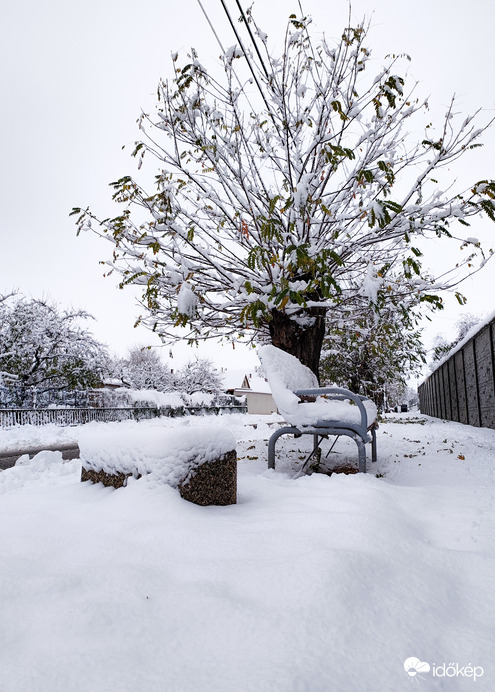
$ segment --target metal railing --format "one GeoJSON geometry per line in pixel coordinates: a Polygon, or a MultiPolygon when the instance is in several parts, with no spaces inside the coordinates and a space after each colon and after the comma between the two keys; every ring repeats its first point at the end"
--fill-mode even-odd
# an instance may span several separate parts
{"type": "Polygon", "coordinates": [[[28,425],[40,426],[50,424],[62,426],[72,426],[79,425],[94,421],[103,422],[114,422],[126,420],[144,420],[164,416],[171,417],[191,415],[215,415],[227,413],[246,412],[247,408],[243,406],[204,406],[188,407],[184,406],[179,408],[166,407],[162,408],[146,407],[79,408],[9,409],[0,409],[0,428],[5,429],[17,426],[28,425]]]}

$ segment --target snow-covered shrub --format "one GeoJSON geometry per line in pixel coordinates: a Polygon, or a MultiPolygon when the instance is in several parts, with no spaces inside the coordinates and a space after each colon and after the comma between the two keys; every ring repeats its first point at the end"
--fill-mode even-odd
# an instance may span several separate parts
{"type": "Polygon", "coordinates": [[[175,386],[175,379],[168,365],[163,363],[157,351],[144,346],[130,349],[128,356],[117,361],[113,364],[112,371],[112,375],[116,378],[124,385],[130,388],[138,390],[157,390],[162,392],[174,390],[175,386]]]}
{"type": "Polygon", "coordinates": [[[191,395],[197,393],[210,393],[215,394],[221,392],[222,381],[221,377],[211,361],[205,358],[196,358],[183,366],[177,373],[175,382],[178,389],[191,395]]]}

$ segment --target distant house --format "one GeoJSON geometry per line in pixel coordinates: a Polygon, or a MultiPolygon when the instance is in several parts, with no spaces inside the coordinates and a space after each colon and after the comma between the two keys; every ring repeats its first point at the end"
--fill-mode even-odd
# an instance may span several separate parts
{"type": "Polygon", "coordinates": [[[256,374],[250,373],[240,370],[231,370],[222,373],[226,393],[234,394],[236,396],[245,396],[247,401],[248,413],[253,414],[269,414],[277,412],[277,407],[273,398],[267,381],[262,377],[256,374]]]}
{"type": "Polygon", "coordinates": [[[107,378],[102,381],[102,382],[100,386],[102,388],[112,390],[116,389],[121,388],[125,386],[122,380],[117,378],[107,378]]]}

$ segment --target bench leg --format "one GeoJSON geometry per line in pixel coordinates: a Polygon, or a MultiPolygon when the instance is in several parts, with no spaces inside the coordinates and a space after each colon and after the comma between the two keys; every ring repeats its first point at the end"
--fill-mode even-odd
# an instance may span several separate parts
{"type": "Polygon", "coordinates": [[[281,435],[288,434],[300,435],[299,429],[292,427],[284,427],[286,428],[281,428],[273,433],[269,440],[268,445],[268,469],[275,469],[275,449],[276,443],[278,439],[281,435]]]}
{"type": "MultiPolygon", "coordinates": [[[[275,431],[270,438],[268,444],[268,469],[275,469],[275,453],[276,443],[279,437],[285,434],[292,434],[300,436],[302,433],[298,428],[292,427],[284,427],[275,431]]],[[[354,439],[358,447],[359,472],[366,473],[366,449],[364,441],[359,436],[354,433],[342,431],[339,433],[348,435],[354,439]]],[[[375,429],[372,432],[372,459],[376,462],[376,438],[375,429]]],[[[318,445],[318,435],[313,432],[313,453],[309,456],[311,457],[318,445]]],[[[328,434],[334,434],[336,433],[328,431],[328,434]]]]}
{"type": "Polygon", "coordinates": [[[359,472],[366,473],[366,450],[364,442],[359,438],[357,438],[356,441],[358,448],[359,472]]]}
{"type": "Polygon", "coordinates": [[[376,427],[374,426],[371,431],[372,437],[371,447],[372,451],[372,463],[376,462],[377,460],[377,455],[376,434],[376,427]]]}

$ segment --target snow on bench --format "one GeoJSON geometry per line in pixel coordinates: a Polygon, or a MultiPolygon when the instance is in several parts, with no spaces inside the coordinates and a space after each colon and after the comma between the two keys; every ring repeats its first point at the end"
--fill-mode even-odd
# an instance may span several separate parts
{"type": "Polygon", "coordinates": [[[81,480],[103,483],[116,488],[125,486],[130,475],[136,478],[149,474],[161,482],[178,489],[183,498],[200,505],[224,505],[236,503],[236,471],[237,464],[236,441],[232,433],[225,428],[215,428],[188,426],[173,429],[156,427],[151,434],[149,428],[142,429],[137,422],[134,427],[122,430],[112,429],[100,431],[96,435],[94,430],[81,433],[79,443],[82,466],[81,480]]]}
{"type": "Polygon", "coordinates": [[[295,357],[271,345],[265,345],[259,349],[258,354],[279,412],[290,425],[276,431],[269,440],[268,453],[268,468],[275,468],[275,447],[277,439],[284,434],[312,434],[314,438],[314,454],[319,446],[319,441],[331,435],[345,435],[353,438],[358,447],[359,472],[366,473],[366,453],[365,444],[370,442],[372,446],[372,462],[376,461],[376,445],[377,411],[375,404],[369,399],[338,387],[320,387],[315,374],[295,357]]]}

